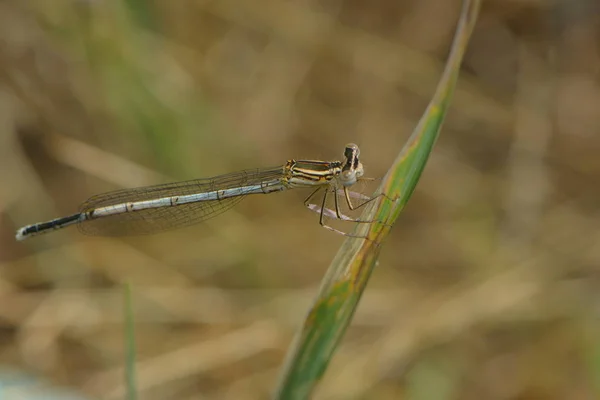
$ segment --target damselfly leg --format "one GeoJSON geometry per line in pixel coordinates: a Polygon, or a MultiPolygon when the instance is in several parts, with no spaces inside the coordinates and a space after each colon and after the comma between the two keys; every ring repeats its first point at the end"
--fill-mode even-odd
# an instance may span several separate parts
{"type": "Polygon", "coordinates": [[[356,237],[361,237],[363,236],[353,235],[335,228],[326,223],[326,219],[329,218],[347,222],[362,223],[373,223],[379,221],[373,220],[363,220],[350,217],[342,213],[340,205],[339,197],[343,195],[347,206],[350,211],[354,211],[361,208],[371,202],[382,196],[384,194],[379,194],[373,197],[369,197],[360,193],[350,191],[347,186],[337,190],[333,187],[328,187],[324,188],[320,187],[315,190],[305,199],[304,204],[307,208],[314,212],[319,213],[319,222],[322,227],[345,236],[356,237]],[[322,189],[324,191],[320,206],[310,202],[322,189]],[[327,208],[327,200],[330,193],[333,193],[334,209],[327,208]],[[352,203],[351,198],[357,198],[366,200],[356,206],[352,203]]]}

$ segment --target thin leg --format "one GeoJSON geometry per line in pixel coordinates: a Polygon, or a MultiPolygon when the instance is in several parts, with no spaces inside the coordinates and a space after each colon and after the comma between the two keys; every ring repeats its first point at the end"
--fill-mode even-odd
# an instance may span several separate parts
{"type": "Polygon", "coordinates": [[[349,192],[347,187],[344,187],[344,192],[346,201],[348,205],[349,209],[353,211],[367,204],[381,196],[384,196],[383,192],[379,194],[370,198],[357,206],[353,206],[353,205],[350,198],[349,192]]]}
{"type": "MultiPolygon", "coordinates": [[[[328,189],[326,189],[321,208],[320,223],[321,226],[329,230],[342,235],[345,236],[351,237],[364,238],[364,236],[350,234],[334,228],[326,224],[324,220],[324,212],[325,208],[328,189]]],[[[334,188],[334,201],[336,210],[337,218],[341,220],[344,220],[339,209],[338,195],[334,188]]],[[[349,219],[344,219],[347,220],[349,219]]]]}
{"type": "Polygon", "coordinates": [[[338,198],[338,194],[336,190],[334,188],[333,190],[334,196],[334,200],[336,215],[338,219],[343,220],[342,215],[340,210],[338,198]]]}
{"type": "Polygon", "coordinates": [[[344,236],[358,238],[366,238],[366,236],[362,235],[354,235],[334,228],[326,224],[322,224],[322,228],[323,227],[333,232],[344,236]]]}
{"type": "MultiPolygon", "coordinates": [[[[362,193],[354,192],[350,190],[348,192],[351,198],[366,200],[370,199],[370,197],[363,194],[362,193]]],[[[343,195],[343,187],[342,189],[339,189],[335,192],[339,195],[343,195]]]]}
{"type": "MultiPolygon", "coordinates": [[[[364,206],[374,200],[382,196],[389,199],[389,197],[382,193],[379,194],[371,198],[356,206],[353,206],[349,193],[348,188],[344,186],[344,192],[346,201],[350,210],[353,211],[364,206]]],[[[358,219],[350,219],[346,218],[342,220],[349,220],[353,222],[362,223],[375,223],[373,222],[383,223],[382,221],[372,220],[368,220],[366,221],[358,219]]]]}
{"type": "Polygon", "coordinates": [[[316,188],[304,201],[304,205],[310,210],[314,212],[318,212],[320,215],[320,221],[324,221],[327,217],[336,218],[343,221],[360,222],[364,221],[356,221],[349,217],[342,214],[339,206],[338,193],[334,189],[335,210],[335,216],[330,215],[334,213],[334,211],[329,209],[325,207],[329,189],[325,189],[324,197],[321,206],[309,202],[322,188],[316,188]],[[329,213],[329,217],[325,212],[329,213]]]}
{"type": "MultiPolygon", "coordinates": [[[[344,193],[346,200],[347,203],[350,209],[351,210],[355,210],[355,209],[352,204],[349,194],[348,189],[345,185],[344,187],[344,193]]],[[[362,204],[364,204],[367,202],[371,201],[371,199],[369,200],[362,204]]]]}
{"type": "Polygon", "coordinates": [[[321,187],[318,187],[317,189],[312,192],[311,193],[304,201],[304,205],[308,207],[309,203],[309,202],[315,195],[315,194],[321,190],[321,187]]]}
{"type": "Polygon", "coordinates": [[[326,202],[327,197],[328,189],[325,189],[321,208],[320,217],[319,221],[320,225],[325,227],[326,225],[324,222],[324,213],[326,202]]]}
{"type": "MultiPolygon", "coordinates": [[[[331,213],[334,211],[326,209],[326,204],[329,188],[326,188],[320,208],[314,204],[310,203],[310,200],[323,188],[317,188],[305,199],[304,203],[306,207],[315,212],[319,212],[320,215],[319,220],[319,224],[323,227],[336,233],[346,236],[364,238],[364,236],[350,234],[339,230],[327,225],[325,211],[331,213]]],[[[338,192],[334,187],[333,192],[334,196],[335,212],[336,218],[342,221],[346,221],[358,223],[372,223],[377,222],[382,223],[384,222],[373,220],[366,221],[358,219],[353,219],[342,214],[339,205],[338,192]]],[[[344,192],[346,201],[350,210],[355,210],[382,196],[389,198],[382,193],[381,193],[367,200],[356,206],[353,205],[350,199],[350,195],[347,187],[344,187],[344,192]]]]}
{"type": "MultiPolygon", "coordinates": [[[[344,221],[359,223],[370,223],[377,222],[374,220],[366,220],[355,219],[342,214],[339,203],[338,197],[339,193],[334,188],[333,192],[334,196],[335,211],[330,209],[325,208],[326,203],[326,199],[329,193],[329,189],[326,189],[322,203],[320,207],[315,204],[307,202],[313,197],[315,191],[310,195],[305,202],[305,206],[311,210],[320,214],[320,221],[321,221],[328,217],[344,221]],[[326,210],[330,214],[328,215],[324,214],[326,210]],[[336,214],[334,216],[330,215],[334,213],[336,214]]],[[[346,200],[351,211],[353,211],[378,198],[381,194],[372,198],[370,198],[357,206],[353,206],[349,198],[349,193],[345,187],[346,195],[346,200]]],[[[322,221],[321,226],[325,224],[322,221]]]]}
{"type": "MultiPolygon", "coordinates": [[[[320,208],[320,218],[319,222],[321,226],[333,232],[344,236],[358,238],[366,238],[366,235],[356,235],[339,230],[329,225],[325,221],[326,217],[324,211],[326,210],[325,206],[326,202],[327,190],[324,195],[324,199],[320,208]]],[[[366,221],[351,219],[349,217],[341,215],[340,220],[345,221],[349,221],[359,223],[370,223],[374,221],[366,221]]],[[[316,206],[311,204],[308,208],[316,212],[317,207],[309,207],[312,206],[316,206]]],[[[330,214],[334,214],[332,210],[327,209],[330,214]]]]}

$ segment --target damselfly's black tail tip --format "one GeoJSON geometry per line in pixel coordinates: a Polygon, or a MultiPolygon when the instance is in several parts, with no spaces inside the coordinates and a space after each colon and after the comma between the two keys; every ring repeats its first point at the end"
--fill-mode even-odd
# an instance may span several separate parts
{"type": "Polygon", "coordinates": [[[17,241],[22,241],[29,237],[30,236],[30,232],[28,232],[28,226],[20,228],[16,231],[16,233],[15,237],[17,241]]]}
{"type": "Polygon", "coordinates": [[[29,237],[50,232],[62,228],[84,221],[88,218],[87,213],[78,213],[65,217],[55,219],[45,222],[38,223],[26,226],[18,229],[15,236],[17,241],[21,241],[29,237]]]}

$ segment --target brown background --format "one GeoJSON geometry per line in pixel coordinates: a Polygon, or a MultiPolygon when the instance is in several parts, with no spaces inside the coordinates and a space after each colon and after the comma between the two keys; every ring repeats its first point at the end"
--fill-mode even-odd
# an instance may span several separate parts
{"type": "MultiPolygon", "coordinates": [[[[282,164],[289,158],[338,159],[346,142],[358,142],[368,176],[382,176],[416,124],[436,85],[452,38],[460,6],[459,0],[383,1],[135,1],[0,1],[0,372],[21,370],[39,378],[38,391],[57,385],[73,388],[95,398],[123,398],[123,282],[133,285],[141,399],[265,399],[273,389],[285,351],[318,288],[318,284],[343,238],[319,227],[317,216],[302,207],[305,192],[248,197],[238,208],[196,227],[159,235],[121,240],[82,236],[73,228],[16,244],[13,233],[19,226],[72,213],[88,196],[111,189],[215,175],[240,169],[282,164]]],[[[324,399],[592,399],[600,397],[599,253],[600,143],[600,7],[595,0],[489,0],[484,3],[447,122],[417,190],[389,239],[354,321],[315,396],[324,399]]],[[[26,379],[12,388],[26,390],[26,379]]]]}

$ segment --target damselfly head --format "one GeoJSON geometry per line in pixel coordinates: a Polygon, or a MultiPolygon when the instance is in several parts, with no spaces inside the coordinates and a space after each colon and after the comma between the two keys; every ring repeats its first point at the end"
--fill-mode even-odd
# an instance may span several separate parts
{"type": "Polygon", "coordinates": [[[350,186],[356,183],[358,179],[364,174],[364,170],[363,165],[359,162],[360,148],[355,144],[351,143],[346,145],[344,152],[345,159],[344,164],[342,168],[342,172],[340,176],[340,182],[345,186],[350,186]]]}

